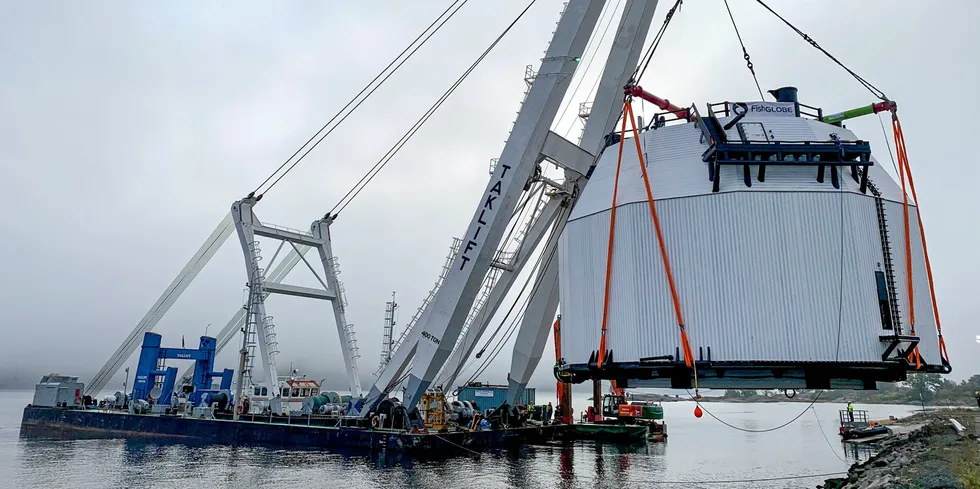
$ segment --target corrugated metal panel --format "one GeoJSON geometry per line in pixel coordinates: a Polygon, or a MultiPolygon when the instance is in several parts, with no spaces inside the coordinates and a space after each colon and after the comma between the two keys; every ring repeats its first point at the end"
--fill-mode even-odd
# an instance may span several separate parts
{"type": "MultiPolygon", "coordinates": [[[[702,153],[709,147],[706,143],[700,143],[701,133],[700,129],[693,123],[666,126],[655,130],[651,130],[641,133],[643,148],[648,160],[666,160],[695,158],[699,162],[702,153]]],[[[628,144],[624,151],[631,151],[635,154],[635,144],[628,140],[628,144]]]]}
{"type": "MultiPolygon", "coordinates": [[[[457,395],[457,399],[461,401],[475,401],[480,410],[494,409],[502,405],[506,400],[506,396],[508,388],[505,386],[472,386],[462,388],[457,395]]],[[[522,394],[520,399],[521,405],[527,405],[535,403],[535,388],[526,388],[522,394]]]]}
{"type": "MultiPolygon", "coordinates": [[[[651,182],[651,191],[656,199],[711,193],[711,183],[708,179],[708,168],[699,155],[708,147],[698,142],[700,131],[692,124],[681,124],[643,133],[641,138],[651,182]]],[[[569,219],[576,219],[583,216],[609,209],[615,180],[615,173],[619,148],[615,145],[607,148],[571,214],[569,219]]],[[[619,203],[646,201],[646,193],[633,138],[625,140],[618,198],[619,203]]]]}
{"type": "MultiPolygon", "coordinates": [[[[657,202],[685,319],[694,349],[710,346],[715,361],[879,361],[885,346],[877,339],[881,330],[874,274],[882,259],[874,201],[871,197],[849,193],[732,192],[657,202]],[[841,201],[843,205],[844,253],[841,267],[841,201]]],[[[680,346],[679,334],[648,208],[643,203],[619,207],[613,265],[608,341],[617,361],[636,361],[641,357],[671,354],[680,346]]],[[[562,274],[563,354],[569,363],[584,363],[597,348],[601,321],[609,216],[608,210],[569,223],[562,240],[562,274]]],[[[931,312],[927,288],[916,287],[918,334],[927,339],[931,312]]],[[[915,279],[924,285],[924,265],[919,264],[915,279]]],[[[905,254],[892,238],[897,258],[905,254]]],[[[894,225],[893,211],[889,208],[889,221],[894,225]]]]}

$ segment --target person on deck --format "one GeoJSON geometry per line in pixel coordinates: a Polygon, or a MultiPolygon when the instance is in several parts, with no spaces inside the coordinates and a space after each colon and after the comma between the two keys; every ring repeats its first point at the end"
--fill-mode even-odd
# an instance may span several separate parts
{"type": "Polygon", "coordinates": [[[854,407],[853,402],[849,401],[847,407],[848,414],[849,418],[849,421],[852,422],[854,421],[854,407]]]}
{"type": "Polygon", "coordinates": [[[976,391],[975,394],[975,395],[977,402],[979,408],[980,406],[980,391],[976,391]]]}
{"type": "Polygon", "coordinates": [[[549,424],[552,422],[554,409],[551,402],[548,402],[546,409],[545,416],[545,422],[549,424]]]}

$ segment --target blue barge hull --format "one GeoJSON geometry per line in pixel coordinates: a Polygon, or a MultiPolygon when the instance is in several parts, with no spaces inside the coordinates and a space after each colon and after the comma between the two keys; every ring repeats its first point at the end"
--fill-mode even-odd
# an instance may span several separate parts
{"type": "Polygon", "coordinates": [[[21,427],[22,433],[43,432],[74,432],[124,437],[143,437],[193,441],[227,445],[261,445],[281,447],[381,449],[408,452],[451,453],[462,454],[460,448],[477,451],[525,443],[543,443],[555,438],[560,426],[533,427],[469,432],[425,433],[410,433],[403,431],[349,427],[335,427],[254,421],[211,419],[199,419],[151,414],[137,415],[121,412],[34,406],[29,405],[24,410],[21,427]]]}

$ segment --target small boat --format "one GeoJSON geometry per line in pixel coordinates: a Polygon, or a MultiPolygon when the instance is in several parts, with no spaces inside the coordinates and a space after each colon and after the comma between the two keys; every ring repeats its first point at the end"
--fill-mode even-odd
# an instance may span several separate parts
{"type": "Polygon", "coordinates": [[[341,407],[349,401],[350,396],[343,396],[335,392],[322,391],[320,382],[310,379],[294,370],[290,376],[278,376],[279,397],[269,395],[268,388],[255,385],[247,388],[245,396],[248,400],[246,414],[259,414],[273,412],[277,414],[285,414],[302,411],[305,403],[309,403],[308,398],[326,397],[329,404],[341,407]]]}
{"type": "Polygon", "coordinates": [[[856,439],[860,439],[890,434],[889,428],[868,419],[867,411],[863,410],[847,411],[849,410],[839,410],[840,426],[840,435],[843,440],[856,439]]]}

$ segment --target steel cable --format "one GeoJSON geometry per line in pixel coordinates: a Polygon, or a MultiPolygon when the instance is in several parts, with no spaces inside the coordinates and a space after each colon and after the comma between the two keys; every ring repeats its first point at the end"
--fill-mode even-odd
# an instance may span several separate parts
{"type": "Polygon", "coordinates": [[[338,112],[260,184],[256,188],[253,192],[261,194],[267,192],[313,150],[324,138],[335,130],[342,123],[379,88],[437,32],[470,0],[455,0],[420,34],[338,112]],[[260,193],[261,188],[272,179],[279,172],[332,123],[339,117],[367,90],[367,95],[353,106],[335,125],[324,133],[317,141],[268,187],[260,193]],[[370,88],[373,83],[384,75],[382,79],[374,88],[370,88]],[[412,51],[403,60],[398,61],[408,50],[412,51]],[[389,74],[385,74],[394,65],[394,69],[389,74]],[[435,28],[426,37],[426,33],[435,26],[435,28]],[[421,40],[421,41],[413,50],[412,46],[421,40]]]}
{"type": "Polygon", "coordinates": [[[336,215],[340,213],[373,179],[415,134],[455,91],[507,34],[538,0],[532,0],[476,60],[443,94],[388,151],[347,193],[329,213],[336,215]]]}
{"type": "Polygon", "coordinates": [[[851,75],[873,94],[884,102],[889,100],[883,92],[865,79],[853,71],[832,55],[822,47],[808,35],[802,31],[776,12],[762,0],[756,1],[799,35],[812,46],[820,51],[846,71],[851,75]]]}
{"type": "Polygon", "coordinates": [[[751,60],[741,36],[729,5],[728,0],[725,0],[725,5],[731,20],[737,37],[743,52],[743,58],[746,62],[747,67],[752,75],[754,81],[760,96],[760,100],[764,100],[765,97],[762,90],[754,70],[754,66],[751,60]]]}
{"type": "Polygon", "coordinates": [[[749,429],[736,426],[721,419],[712,413],[704,407],[703,403],[694,398],[689,389],[685,389],[691,397],[702,410],[717,421],[728,427],[744,432],[751,433],[764,433],[776,431],[790,425],[791,424],[803,416],[817,401],[823,393],[823,389],[818,393],[805,409],[793,418],[786,422],[778,426],[765,429],[749,429]]]}

